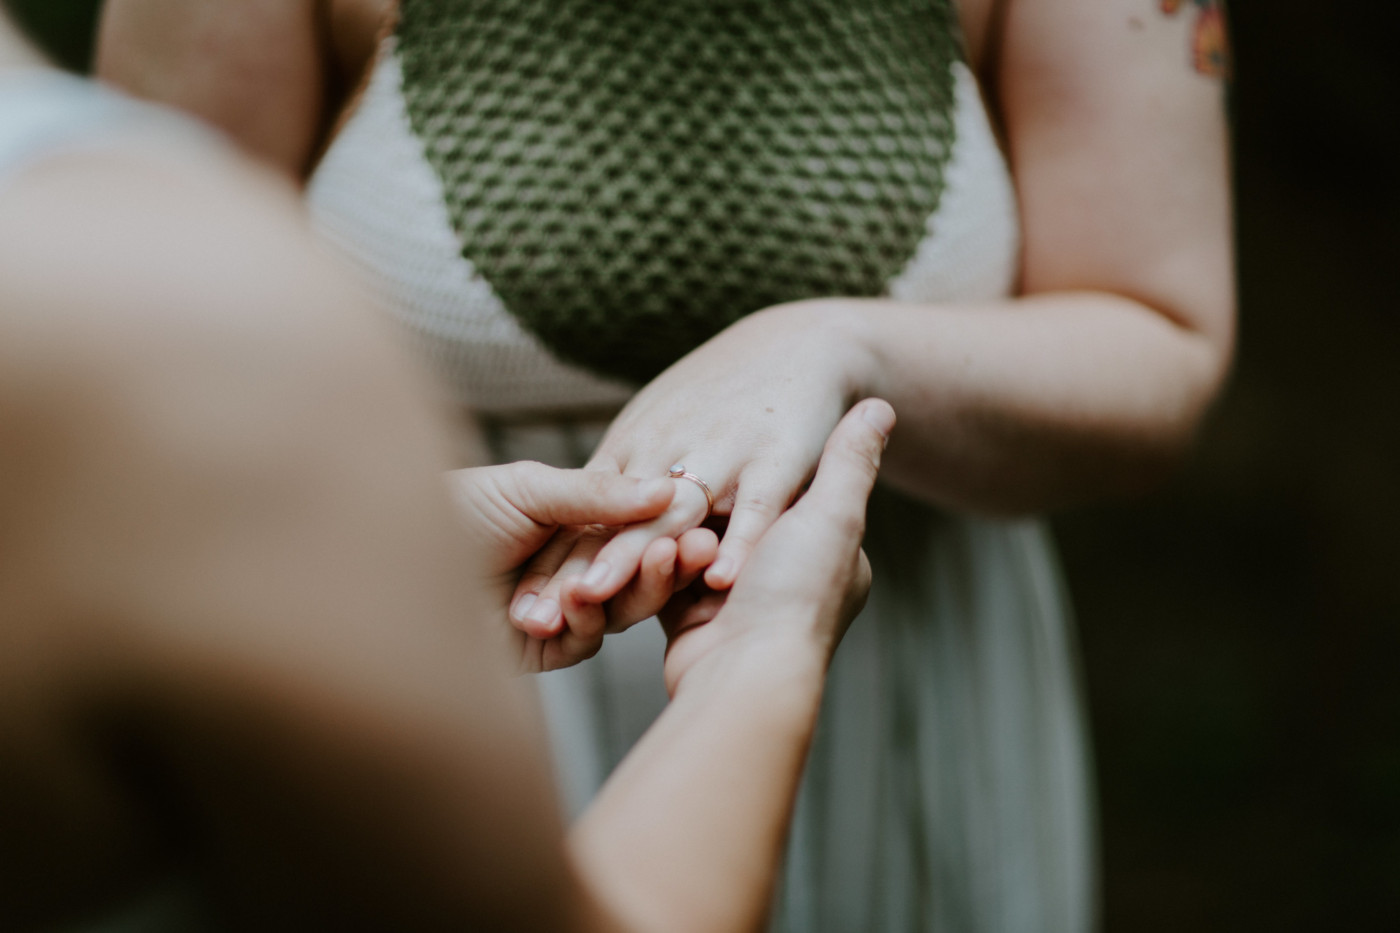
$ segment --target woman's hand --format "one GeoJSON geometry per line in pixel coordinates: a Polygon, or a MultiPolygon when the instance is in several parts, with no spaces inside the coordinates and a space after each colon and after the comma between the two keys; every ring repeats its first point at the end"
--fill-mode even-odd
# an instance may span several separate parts
{"type": "MultiPolygon", "coordinates": [[[[705,583],[719,591],[731,586],[755,545],[809,479],[829,434],[856,397],[860,347],[817,302],[778,306],[742,319],[673,365],[638,393],[614,421],[587,468],[641,478],[664,477],[675,463],[704,480],[714,494],[714,514],[729,518],[715,561],[705,572],[705,583]]],[[[674,499],[661,515],[611,534],[553,543],[540,554],[521,581],[512,608],[512,623],[534,638],[556,637],[566,628],[562,601],[598,604],[615,599],[662,538],[677,538],[706,519],[706,497],[697,484],[678,478],[674,499]]],[[[606,622],[616,631],[645,617],[612,609],[606,622]]]]}
{"type": "MultiPolygon", "coordinates": [[[[534,671],[546,671],[571,666],[591,657],[600,650],[604,636],[656,615],[678,591],[693,583],[714,560],[719,540],[712,530],[703,527],[687,530],[677,538],[659,537],[648,543],[634,575],[614,597],[601,604],[583,599],[577,591],[583,573],[599,542],[605,542],[618,531],[616,527],[592,525],[561,527],[547,547],[547,551],[560,547],[574,551],[556,573],[563,582],[554,591],[558,597],[540,596],[550,602],[547,611],[560,620],[552,634],[537,636],[522,631],[525,668],[534,671]]],[[[529,596],[514,600],[513,613],[530,610],[529,596]]],[[[527,572],[518,587],[528,589],[530,576],[527,572]]],[[[627,478],[616,474],[600,473],[614,481],[627,478]]]]}
{"type": "MultiPolygon", "coordinates": [[[[559,470],[534,462],[460,470],[449,475],[454,494],[482,562],[480,570],[487,584],[495,584],[501,594],[500,614],[505,616],[507,594],[514,585],[521,566],[554,538],[574,542],[605,533],[604,528],[651,519],[667,510],[676,492],[674,484],[666,479],[641,480],[601,471],[559,470]]],[[[649,550],[639,573],[615,598],[621,610],[654,614],[680,586],[687,585],[714,556],[714,533],[701,529],[675,540],[668,539],[649,550]]],[[[521,667],[529,672],[566,666],[595,653],[603,635],[603,623],[594,624],[587,609],[578,613],[576,628],[549,639],[534,639],[519,632],[516,636],[521,667]]]]}
{"type": "Polygon", "coordinates": [[[823,663],[828,662],[851,620],[863,605],[870,583],[870,567],[860,546],[864,532],[866,503],[875,482],[885,444],[896,420],[893,409],[883,400],[865,400],[841,420],[828,441],[810,490],[774,523],[753,552],[731,592],[719,592],[696,585],[677,596],[660,614],[668,639],[664,673],[668,689],[673,696],[684,678],[694,678],[703,666],[722,677],[724,665],[714,660],[731,652],[776,646],[779,658],[793,650],[815,649],[823,663]]]}

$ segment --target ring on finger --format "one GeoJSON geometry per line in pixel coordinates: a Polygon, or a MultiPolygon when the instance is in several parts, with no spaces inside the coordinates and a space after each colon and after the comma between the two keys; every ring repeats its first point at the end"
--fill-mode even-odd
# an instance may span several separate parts
{"type": "Polygon", "coordinates": [[[707,517],[713,513],[715,501],[714,495],[711,489],[705,481],[695,474],[688,471],[682,463],[676,463],[669,468],[668,474],[671,478],[688,480],[698,486],[705,496],[707,505],[706,512],[707,517]]]}

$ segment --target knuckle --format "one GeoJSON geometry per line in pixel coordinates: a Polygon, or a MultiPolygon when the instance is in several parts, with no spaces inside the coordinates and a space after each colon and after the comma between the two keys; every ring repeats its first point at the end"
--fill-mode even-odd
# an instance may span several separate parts
{"type": "Polygon", "coordinates": [[[855,510],[842,508],[832,510],[828,513],[827,520],[830,527],[843,538],[860,539],[864,536],[866,522],[864,512],[855,510]]]}
{"type": "Polygon", "coordinates": [[[522,594],[526,592],[533,592],[537,594],[545,587],[552,578],[552,574],[532,569],[524,572],[517,583],[515,594],[522,594]]]}
{"type": "Polygon", "coordinates": [[[549,467],[538,461],[529,460],[513,463],[511,469],[512,478],[517,487],[522,493],[532,496],[538,491],[538,487],[549,479],[554,471],[549,467]]]}
{"type": "Polygon", "coordinates": [[[591,524],[580,528],[574,551],[592,553],[604,544],[618,535],[616,529],[605,525],[597,524],[591,524]]]}
{"type": "Polygon", "coordinates": [[[872,430],[864,430],[846,446],[851,459],[863,470],[872,474],[877,471],[883,448],[878,434],[872,430]]]}
{"type": "Polygon", "coordinates": [[[735,504],[735,512],[746,512],[761,517],[767,517],[774,516],[779,510],[777,498],[765,490],[760,491],[748,491],[742,494],[735,504]]]}

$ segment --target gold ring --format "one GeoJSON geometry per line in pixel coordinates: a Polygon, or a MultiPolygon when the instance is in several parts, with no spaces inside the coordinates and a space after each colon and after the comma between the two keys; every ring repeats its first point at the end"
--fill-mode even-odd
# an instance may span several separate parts
{"type": "Polygon", "coordinates": [[[700,477],[693,473],[687,471],[684,465],[679,463],[671,466],[668,471],[670,478],[687,480],[698,486],[705,496],[707,503],[707,516],[713,513],[715,499],[712,490],[700,477]]]}

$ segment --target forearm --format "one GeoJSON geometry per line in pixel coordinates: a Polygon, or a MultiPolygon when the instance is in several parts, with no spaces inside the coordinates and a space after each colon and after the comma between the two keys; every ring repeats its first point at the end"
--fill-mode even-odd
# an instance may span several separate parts
{"type": "Polygon", "coordinates": [[[1096,498],[1135,493],[1160,480],[1181,456],[1221,382],[1228,363],[1228,337],[1192,329],[1133,299],[1103,292],[1063,292],[969,305],[915,305],[886,300],[828,300],[790,307],[798,312],[827,316],[825,324],[849,350],[848,380],[854,396],[879,396],[893,403],[901,422],[885,459],[885,479],[920,498],[957,508],[1000,514],[1032,512],[1096,498]]]}
{"type": "MultiPolygon", "coordinates": [[[[970,306],[911,306],[888,302],[821,302],[860,352],[851,391],[892,401],[901,419],[886,460],[889,481],[928,500],[959,508],[1001,513],[1026,512],[1141,490],[1159,480],[1183,453],[1227,370],[1233,342],[1234,290],[1228,137],[1220,84],[1198,54],[1216,4],[1184,5],[1180,15],[1154,15],[1144,0],[1045,0],[1004,4],[993,50],[995,83],[987,97],[1004,131],[1004,149],[1016,187],[1022,246],[1018,298],[970,306]]],[[[1223,35],[1216,35],[1215,56],[1224,56],[1223,35]]]]}
{"type": "Polygon", "coordinates": [[[571,846],[588,886],[606,909],[633,930],[710,931],[755,930],[764,926],[784,847],[790,815],[819,706],[825,666],[816,651],[750,652],[739,658],[707,658],[708,670],[697,669],[687,676],[671,705],[610,779],[572,834],[571,846]]]}

